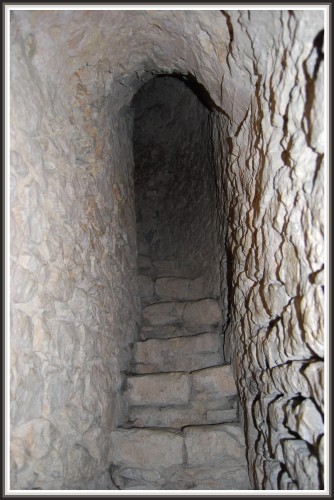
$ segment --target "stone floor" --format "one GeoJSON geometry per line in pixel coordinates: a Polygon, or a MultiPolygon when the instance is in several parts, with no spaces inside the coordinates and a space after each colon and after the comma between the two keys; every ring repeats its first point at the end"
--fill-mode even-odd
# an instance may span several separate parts
{"type": "Polygon", "coordinates": [[[123,426],[112,432],[112,457],[111,476],[118,488],[129,490],[245,490],[250,489],[245,451],[244,433],[239,420],[237,392],[230,365],[225,364],[221,344],[221,312],[217,302],[211,298],[201,297],[197,281],[174,278],[151,280],[150,276],[142,276],[143,320],[139,341],[135,344],[133,354],[132,375],[128,376],[125,396],[128,406],[128,420],[123,426]],[[154,286],[157,293],[153,296],[154,286]]]}

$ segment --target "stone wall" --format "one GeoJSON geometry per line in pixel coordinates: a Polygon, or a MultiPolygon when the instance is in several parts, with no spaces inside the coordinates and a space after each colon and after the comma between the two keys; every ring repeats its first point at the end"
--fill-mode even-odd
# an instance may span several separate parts
{"type": "Polygon", "coordinates": [[[208,90],[216,111],[211,114],[213,151],[221,166],[218,182],[225,219],[226,257],[222,263],[222,287],[227,313],[225,354],[232,362],[243,408],[251,482],[256,489],[322,489],[323,433],[323,182],[323,71],[321,41],[323,14],[319,11],[278,11],[100,11],[15,11],[11,21],[11,360],[11,488],[28,489],[115,488],[109,478],[110,431],[122,423],[125,414],[118,399],[140,316],[136,277],[136,242],[133,175],[131,101],[137,90],[157,73],[191,75],[208,90]]]}
{"type": "Polygon", "coordinates": [[[222,158],[222,197],[226,219],[227,261],[230,321],[226,329],[226,357],[229,351],[233,363],[243,407],[251,480],[256,489],[322,489],[323,485],[324,340],[323,336],[324,290],[323,201],[324,197],[323,132],[321,121],[324,111],[323,72],[321,40],[322,20],[316,13],[293,12],[252,14],[231,12],[225,15],[230,26],[233,39],[229,55],[231,79],[240,73],[240,47],[244,49],[243,58],[251,62],[251,92],[238,111],[238,119],[233,123],[234,110],[228,115],[232,122],[217,116],[217,130],[222,158]]]}
{"type": "Polygon", "coordinates": [[[35,66],[36,37],[20,33],[13,24],[11,105],[12,119],[11,158],[11,300],[11,397],[12,447],[11,480],[13,486],[24,489],[113,488],[108,474],[110,429],[121,423],[124,417],[120,401],[120,391],[131,354],[129,346],[134,337],[139,316],[139,304],[136,292],[136,247],[131,130],[131,121],[120,114],[114,115],[107,97],[100,102],[91,101],[80,68],[74,76],[74,91],[70,103],[62,91],[67,82],[61,82],[48,69],[44,72],[35,66]]]}

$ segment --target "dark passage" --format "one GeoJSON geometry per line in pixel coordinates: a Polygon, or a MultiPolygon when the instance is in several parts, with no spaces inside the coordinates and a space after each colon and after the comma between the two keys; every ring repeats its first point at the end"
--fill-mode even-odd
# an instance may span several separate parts
{"type": "MultiPolygon", "coordinates": [[[[219,232],[216,205],[216,190],[213,160],[210,145],[210,112],[188,85],[180,79],[166,76],[153,79],[141,88],[134,99],[135,116],[133,140],[135,165],[135,187],[137,222],[137,240],[139,259],[139,273],[153,278],[174,277],[196,280],[196,292],[191,298],[198,299],[204,297],[218,298],[220,288],[219,261],[220,251],[218,238],[219,232]]],[[[140,277],[144,301],[152,299],[152,291],[146,285],[149,281],[140,277]]],[[[183,299],[190,298],[185,295],[183,299]]]]}

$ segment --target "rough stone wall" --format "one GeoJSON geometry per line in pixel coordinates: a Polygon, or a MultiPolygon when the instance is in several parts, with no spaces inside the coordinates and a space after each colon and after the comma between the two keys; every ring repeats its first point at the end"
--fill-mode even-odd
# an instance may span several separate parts
{"type": "Polygon", "coordinates": [[[62,94],[63,82],[58,81],[54,75],[42,72],[34,63],[37,39],[32,35],[24,36],[14,25],[12,31],[12,77],[11,98],[12,126],[11,149],[11,301],[11,398],[12,446],[11,479],[13,487],[24,488],[59,489],[63,488],[92,489],[113,488],[108,474],[109,458],[108,442],[110,430],[122,422],[124,416],[120,403],[120,390],[123,382],[122,371],[127,370],[130,354],[129,345],[135,336],[139,304],[136,293],[136,246],[132,152],[130,120],[120,115],[114,117],[108,99],[91,102],[80,71],[74,76],[75,90],[69,103],[62,94]]]}
{"type": "Polygon", "coordinates": [[[136,329],[139,307],[136,295],[136,240],[133,192],[130,101],[140,86],[157,73],[192,74],[207,90],[221,113],[215,111],[213,145],[222,167],[220,186],[225,215],[226,261],[221,264],[226,277],[229,319],[225,353],[231,357],[243,405],[251,480],[255,488],[292,489],[321,488],[323,386],[323,156],[323,70],[319,32],[324,28],[321,11],[286,11],[137,11],[15,11],[11,24],[11,374],[12,488],[113,488],[108,479],[109,430],[123,420],[118,396],[136,329]]]}
{"type": "MultiPolygon", "coordinates": [[[[137,221],[137,242],[139,258],[139,269],[144,267],[146,275],[139,277],[143,297],[154,302],[153,282],[148,278],[178,277],[191,280],[197,291],[197,298],[218,297],[220,292],[219,262],[222,251],[219,241],[220,232],[218,212],[214,160],[210,154],[211,148],[211,125],[209,119],[210,112],[186,83],[179,79],[167,76],[154,78],[143,86],[136,95],[134,101],[135,116],[134,127],[135,192],[137,221]]],[[[155,287],[156,301],[159,301],[159,287],[155,287]]]]}
{"type": "MultiPolygon", "coordinates": [[[[287,12],[224,13],[230,27],[231,45],[228,57],[231,78],[240,80],[241,47],[244,61],[249,61],[250,93],[236,112],[227,113],[231,121],[218,119],[223,164],[222,181],[224,212],[226,216],[230,321],[226,331],[227,340],[225,354],[229,352],[234,366],[243,406],[251,479],[256,489],[323,489],[324,341],[323,337],[324,291],[323,201],[324,197],[323,132],[321,121],[324,111],[323,71],[321,37],[323,22],[321,13],[287,12]]],[[[244,75],[245,88],[248,78],[244,75]]]]}

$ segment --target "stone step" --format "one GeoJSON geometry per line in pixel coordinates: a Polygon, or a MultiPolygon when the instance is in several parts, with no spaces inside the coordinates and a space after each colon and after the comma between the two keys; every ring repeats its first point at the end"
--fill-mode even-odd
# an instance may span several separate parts
{"type": "Polygon", "coordinates": [[[215,426],[188,427],[182,432],[174,432],[169,430],[149,429],[117,429],[111,432],[110,472],[114,483],[121,489],[146,489],[174,490],[181,489],[243,490],[251,489],[248,477],[243,434],[241,427],[235,424],[224,424],[215,426]]]}
{"type": "Polygon", "coordinates": [[[231,365],[223,365],[194,371],[190,374],[191,380],[192,399],[207,404],[211,401],[219,400],[224,397],[231,396],[237,397],[237,388],[235,382],[231,365]]]}
{"type": "Polygon", "coordinates": [[[129,423],[135,427],[160,427],[181,428],[187,425],[197,425],[227,422],[236,422],[238,415],[238,407],[237,392],[230,364],[195,371],[191,373],[174,372],[161,374],[151,374],[128,377],[126,394],[129,404],[128,415],[129,423]]]}
{"type": "Polygon", "coordinates": [[[161,300],[194,301],[206,298],[208,292],[206,289],[207,287],[202,276],[195,279],[190,279],[179,277],[163,277],[161,278],[157,278],[154,285],[155,295],[161,300]]]}
{"type": "Polygon", "coordinates": [[[122,490],[252,490],[248,475],[247,468],[234,463],[223,466],[189,466],[183,465],[176,467],[169,467],[160,472],[156,471],[147,471],[139,468],[123,467],[115,468],[112,474],[113,480],[122,490]]]}
{"type": "Polygon", "coordinates": [[[214,292],[205,281],[203,277],[199,277],[195,279],[190,279],[179,277],[163,277],[154,279],[154,277],[143,274],[138,274],[138,280],[141,302],[145,306],[158,302],[173,301],[195,301],[213,297],[214,292]]]}
{"type": "Polygon", "coordinates": [[[127,388],[125,394],[130,406],[138,406],[142,405],[159,406],[183,405],[188,404],[190,397],[190,375],[179,372],[174,373],[154,374],[128,377],[127,382],[127,388]]]}
{"type": "Polygon", "coordinates": [[[191,371],[220,364],[224,361],[222,351],[222,342],[220,336],[216,333],[203,333],[192,336],[179,337],[168,339],[150,339],[136,343],[134,349],[134,359],[131,368],[134,373],[143,374],[161,372],[186,371],[191,371]]]}
{"type": "Polygon", "coordinates": [[[245,454],[245,445],[244,432],[239,424],[219,424],[221,425],[198,426],[191,426],[187,427],[183,430],[185,441],[185,445],[187,460],[187,464],[191,466],[213,465],[222,464],[222,465],[233,464],[245,467],[247,466],[245,454]]]}
{"type": "Polygon", "coordinates": [[[128,415],[129,423],[132,427],[162,427],[180,429],[188,425],[196,425],[217,424],[238,421],[238,414],[237,401],[230,398],[224,398],[216,404],[216,409],[208,410],[204,404],[189,403],[187,407],[178,407],[176,408],[168,406],[152,407],[154,406],[130,406],[128,415]]]}
{"type": "Polygon", "coordinates": [[[134,467],[147,471],[151,471],[153,476],[155,472],[165,468],[184,463],[184,441],[182,433],[168,430],[152,429],[125,429],[119,428],[110,432],[110,436],[111,444],[111,448],[109,457],[112,469],[120,466],[128,468],[134,467]]]}
{"type": "Polygon", "coordinates": [[[180,301],[159,302],[148,306],[143,309],[143,321],[140,335],[142,339],[155,338],[166,338],[191,335],[206,332],[220,332],[222,323],[222,313],[220,308],[216,301],[212,299],[202,299],[204,300],[179,302],[180,301]]]}
{"type": "Polygon", "coordinates": [[[167,490],[252,490],[249,478],[247,467],[243,464],[239,464],[235,462],[230,463],[225,463],[224,466],[219,465],[201,466],[184,466],[173,469],[169,469],[165,475],[164,485],[163,489],[167,490]]]}

